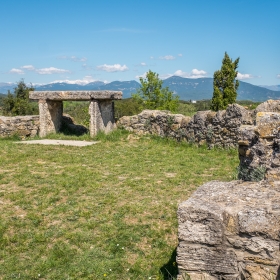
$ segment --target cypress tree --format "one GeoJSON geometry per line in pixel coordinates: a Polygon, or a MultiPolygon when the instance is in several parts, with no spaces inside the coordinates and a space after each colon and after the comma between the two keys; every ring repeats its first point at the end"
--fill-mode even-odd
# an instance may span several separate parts
{"type": "Polygon", "coordinates": [[[219,70],[214,73],[213,86],[213,95],[211,105],[211,109],[215,111],[222,110],[226,109],[227,106],[236,102],[237,94],[237,90],[240,83],[236,79],[238,73],[239,72],[235,70],[238,68],[239,58],[234,61],[230,58],[226,52],[222,62],[222,66],[220,70],[219,70]]]}

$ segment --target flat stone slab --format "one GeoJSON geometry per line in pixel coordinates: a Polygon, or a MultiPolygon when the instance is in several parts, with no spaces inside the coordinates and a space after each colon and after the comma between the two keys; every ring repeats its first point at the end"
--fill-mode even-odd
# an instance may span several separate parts
{"type": "Polygon", "coordinates": [[[103,91],[30,91],[29,94],[29,99],[34,100],[45,100],[62,101],[71,100],[73,101],[78,100],[82,101],[95,100],[111,100],[122,99],[122,92],[120,91],[109,91],[105,90],[103,91]]]}
{"type": "Polygon", "coordinates": [[[43,139],[41,140],[37,140],[19,141],[14,143],[25,144],[33,144],[52,145],[60,145],[71,146],[75,146],[82,147],[91,145],[99,143],[99,141],[85,141],[67,140],[57,140],[47,139],[43,139]]]}

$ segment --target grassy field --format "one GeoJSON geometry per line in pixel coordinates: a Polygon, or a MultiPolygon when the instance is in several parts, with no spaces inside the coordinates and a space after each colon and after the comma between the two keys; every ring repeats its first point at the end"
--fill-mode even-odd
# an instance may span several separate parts
{"type": "Polygon", "coordinates": [[[210,180],[231,180],[238,161],[237,152],[233,150],[207,150],[205,146],[200,148],[184,143],[177,143],[171,140],[149,137],[137,137],[122,131],[117,131],[107,137],[100,135],[98,144],[86,147],[47,146],[17,144],[10,140],[0,140],[0,209],[1,213],[0,228],[0,279],[143,279],[171,279],[176,276],[177,270],[175,256],[175,251],[177,244],[177,221],[176,212],[179,203],[187,199],[198,186],[210,180]]]}

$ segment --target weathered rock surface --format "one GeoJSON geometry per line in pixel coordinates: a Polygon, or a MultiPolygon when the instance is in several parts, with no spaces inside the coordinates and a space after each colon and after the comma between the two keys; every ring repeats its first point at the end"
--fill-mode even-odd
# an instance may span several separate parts
{"type": "Polygon", "coordinates": [[[280,112],[280,100],[269,100],[267,101],[262,103],[258,106],[257,107],[255,110],[257,113],[260,112],[280,112]]]}
{"type": "Polygon", "coordinates": [[[177,260],[179,271],[178,279],[183,279],[184,273],[188,273],[192,279],[223,279],[227,280],[240,279],[248,279],[252,280],[263,279],[280,279],[280,254],[279,250],[280,232],[280,181],[273,184],[264,181],[257,183],[237,181],[225,182],[212,181],[203,185],[186,201],[179,205],[178,212],[179,229],[178,234],[179,244],[177,250],[177,260]]]}
{"type": "Polygon", "coordinates": [[[15,135],[18,135],[23,138],[28,137],[33,137],[38,134],[39,128],[39,116],[33,115],[35,116],[24,116],[8,117],[0,116],[0,137],[7,137],[15,135]]]}

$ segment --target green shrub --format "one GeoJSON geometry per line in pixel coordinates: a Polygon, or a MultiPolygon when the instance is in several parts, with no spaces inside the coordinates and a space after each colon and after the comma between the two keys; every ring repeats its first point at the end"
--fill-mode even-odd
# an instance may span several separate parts
{"type": "Polygon", "coordinates": [[[237,168],[237,179],[243,180],[246,181],[253,181],[257,182],[263,180],[265,176],[266,171],[266,167],[264,166],[260,166],[253,168],[249,168],[248,166],[244,165],[239,165],[237,168]]]}

